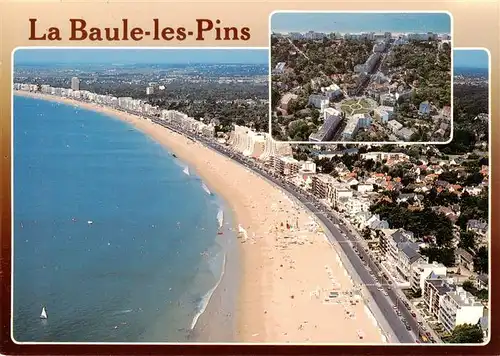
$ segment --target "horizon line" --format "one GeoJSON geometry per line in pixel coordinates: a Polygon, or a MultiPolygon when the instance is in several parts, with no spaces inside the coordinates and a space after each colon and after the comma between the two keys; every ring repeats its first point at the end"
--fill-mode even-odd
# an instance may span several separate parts
{"type": "Polygon", "coordinates": [[[64,64],[73,65],[110,65],[114,66],[135,65],[197,65],[201,64],[206,65],[268,65],[268,61],[262,62],[173,62],[169,63],[159,62],[138,62],[122,63],[100,62],[31,62],[20,62],[18,63],[14,62],[14,66],[19,65],[43,65],[47,64],[58,65],[64,64]]]}

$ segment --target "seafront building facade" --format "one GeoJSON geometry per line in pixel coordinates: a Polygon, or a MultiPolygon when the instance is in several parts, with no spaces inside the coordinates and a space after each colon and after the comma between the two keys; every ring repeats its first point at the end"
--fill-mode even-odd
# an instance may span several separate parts
{"type": "Polygon", "coordinates": [[[439,310],[439,320],[442,324],[447,332],[451,333],[456,326],[464,324],[471,324],[476,325],[483,316],[484,310],[483,304],[476,299],[472,294],[466,291],[462,287],[458,287],[453,291],[449,292],[442,298],[439,310]]]}

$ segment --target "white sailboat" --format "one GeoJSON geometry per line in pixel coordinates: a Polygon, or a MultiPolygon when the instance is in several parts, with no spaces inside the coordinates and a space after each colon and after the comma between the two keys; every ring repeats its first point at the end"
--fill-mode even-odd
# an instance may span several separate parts
{"type": "Polygon", "coordinates": [[[217,215],[217,219],[219,224],[219,228],[221,228],[223,225],[223,220],[224,216],[223,214],[223,210],[219,210],[217,215]]]}
{"type": "Polygon", "coordinates": [[[211,195],[212,194],[209,189],[204,182],[203,184],[202,182],[202,186],[205,191],[208,195],[211,195]]]}
{"type": "Polygon", "coordinates": [[[43,319],[47,319],[47,315],[45,307],[43,307],[41,313],[40,318],[43,319]]]}
{"type": "Polygon", "coordinates": [[[183,171],[185,174],[189,176],[190,175],[189,168],[186,166],[183,171]]]}

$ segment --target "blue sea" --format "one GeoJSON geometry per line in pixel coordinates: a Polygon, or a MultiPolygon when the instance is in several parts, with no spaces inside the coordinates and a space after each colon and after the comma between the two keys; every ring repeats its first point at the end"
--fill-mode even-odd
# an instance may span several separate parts
{"type": "Polygon", "coordinates": [[[228,245],[233,239],[231,213],[217,196],[207,193],[192,168],[188,176],[183,170],[186,166],[152,139],[123,122],[92,111],[47,101],[16,96],[14,100],[14,150],[13,293],[14,303],[13,336],[17,342],[170,342],[192,340],[194,322],[203,311],[222,274],[228,245]],[[218,235],[219,225],[217,217],[220,210],[224,211],[223,235],[218,235]],[[49,317],[45,321],[39,318],[43,306],[49,317]]]}
{"type": "Polygon", "coordinates": [[[350,32],[354,33],[365,32],[383,32],[387,31],[394,32],[426,32],[447,33],[451,33],[451,19],[449,15],[444,13],[355,13],[301,12],[294,13],[278,12],[271,16],[271,30],[275,32],[301,32],[312,31],[335,32],[350,32]]]}

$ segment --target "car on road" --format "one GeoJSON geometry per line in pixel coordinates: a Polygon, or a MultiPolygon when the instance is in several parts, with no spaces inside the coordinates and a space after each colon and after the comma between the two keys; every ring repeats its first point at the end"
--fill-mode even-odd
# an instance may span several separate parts
{"type": "Polygon", "coordinates": [[[386,291],[383,292],[383,293],[385,296],[389,296],[388,292],[386,291]]]}
{"type": "Polygon", "coordinates": [[[396,310],[399,308],[395,305],[393,305],[393,309],[396,310]]]}
{"type": "Polygon", "coordinates": [[[406,328],[408,331],[411,331],[411,326],[408,324],[407,323],[406,328]]]}

